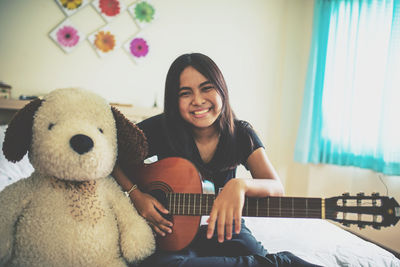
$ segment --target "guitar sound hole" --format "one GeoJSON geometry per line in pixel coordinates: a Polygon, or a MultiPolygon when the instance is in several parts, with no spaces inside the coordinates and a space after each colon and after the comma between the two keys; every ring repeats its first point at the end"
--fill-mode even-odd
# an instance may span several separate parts
{"type": "MultiPolygon", "coordinates": [[[[155,198],[167,209],[169,208],[168,205],[168,201],[165,192],[159,189],[155,190],[153,190],[148,193],[153,196],[155,198]]],[[[165,214],[161,212],[157,209],[158,212],[166,219],[170,221],[172,221],[172,215],[170,214],[165,214]]]]}

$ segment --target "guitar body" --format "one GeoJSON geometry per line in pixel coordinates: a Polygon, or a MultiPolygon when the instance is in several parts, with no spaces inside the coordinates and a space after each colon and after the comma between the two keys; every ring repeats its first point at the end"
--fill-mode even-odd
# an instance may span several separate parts
{"type": "MultiPolygon", "coordinates": [[[[203,194],[202,180],[197,170],[192,163],[185,159],[181,158],[167,158],[150,164],[146,164],[140,167],[135,175],[137,177],[138,185],[141,190],[154,196],[167,208],[164,197],[164,193],[175,193],[173,192],[196,194],[203,194]]],[[[162,250],[173,251],[177,251],[186,247],[195,237],[199,229],[201,216],[191,216],[173,215],[166,218],[173,222],[172,233],[162,237],[157,235],[157,243],[162,250]]]]}

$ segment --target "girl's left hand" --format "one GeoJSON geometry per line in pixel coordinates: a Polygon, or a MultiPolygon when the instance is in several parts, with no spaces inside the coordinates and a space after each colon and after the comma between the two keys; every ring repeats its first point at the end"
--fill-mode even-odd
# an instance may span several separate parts
{"type": "Polygon", "coordinates": [[[226,233],[226,239],[229,240],[232,238],[232,234],[233,220],[235,223],[235,233],[239,234],[241,227],[241,221],[242,211],[244,203],[246,190],[246,184],[244,180],[240,178],[235,178],[226,183],[223,189],[219,194],[215,200],[209,217],[208,222],[207,238],[210,239],[213,235],[215,229],[215,225],[217,226],[218,240],[221,244],[224,240],[226,233]]]}

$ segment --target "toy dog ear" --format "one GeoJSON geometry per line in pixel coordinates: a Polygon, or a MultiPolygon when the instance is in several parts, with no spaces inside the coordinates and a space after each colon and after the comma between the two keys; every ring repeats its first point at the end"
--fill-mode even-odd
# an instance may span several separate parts
{"type": "Polygon", "coordinates": [[[131,170],[135,166],[142,163],[146,157],[148,152],[148,146],[146,138],[142,130],[141,130],[134,124],[125,117],[117,108],[111,107],[116,123],[117,132],[118,152],[117,160],[121,167],[125,170],[131,170]]]}
{"type": "Polygon", "coordinates": [[[29,149],[31,144],[32,138],[32,132],[34,117],[34,115],[40,106],[43,100],[35,99],[26,105],[14,115],[7,128],[3,144],[3,152],[5,156],[8,160],[12,162],[16,162],[22,159],[29,149]]]}

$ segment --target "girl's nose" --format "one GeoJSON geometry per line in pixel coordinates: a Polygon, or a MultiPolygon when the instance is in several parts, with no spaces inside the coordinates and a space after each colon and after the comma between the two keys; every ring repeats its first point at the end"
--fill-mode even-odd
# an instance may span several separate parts
{"type": "Polygon", "coordinates": [[[205,101],[205,100],[201,94],[197,93],[195,93],[193,99],[192,104],[195,105],[200,105],[204,103],[205,101]]]}

